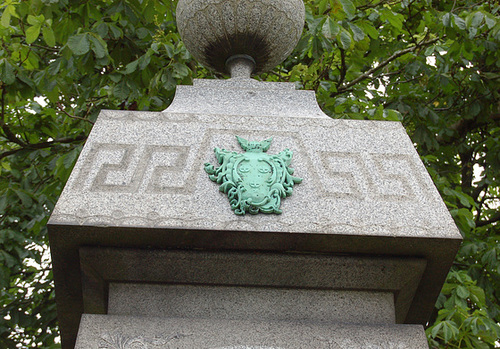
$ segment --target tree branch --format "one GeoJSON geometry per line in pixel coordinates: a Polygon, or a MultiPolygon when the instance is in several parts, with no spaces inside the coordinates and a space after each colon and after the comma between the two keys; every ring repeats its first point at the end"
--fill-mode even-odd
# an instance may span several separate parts
{"type": "Polygon", "coordinates": [[[27,144],[15,136],[15,134],[11,131],[9,127],[5,122],[5,85],[2,85],[1,100],[1,110],[0,121],[0,125],[8,141],[15,143],[21,146],[21,147],[25,147],[27,144]]]}
{"type": "MultiPolygon", "coordinates": [[[[86,118],[72,115],[65,111],[61,103],[59,101],[57,104],[58,109],[66,115],[72,118],[89,122],[90,124],[94,125],[94,122],[86,118]]],[[[88,108],[87,111],[86,115],[88,115],[90,108],[88,108]]]]}
{"type": "Polygon", "coordinates": [[[55,139],[52,141],[43,142],[32,144],[28,144],[23,147],[14,149],[0,153],[0,160],[6,157],[14,154],[24,150],[31,150],[47,148],[60,144],[64,144],[77,142],[81,141],[86,140],[87,136],[83,134],[73,138],[68,138],[70,137],[64,138],[55,139]]]}
{"type": "Polygon", "coordinates": [[[55,52],[59,52],[59,49],[57,48],[50,47],[36,44],[32,43],[33,44],[29,44],[32,46],[47,50],[48,51],[55,52]]]}
{"type": "Polygon", "coordinates": [[[406,54],[414,51],[420,48],[425,46],[430,45],[442,39],[443,38],[439,37],[434,39],[427,41],[421,43],[403,50],[397,51],[388,58],[380,63],[379,65],[370,69],[355,79],[344,85],[339,87],[337,92],[331,95],[332,97],[344,92],[351,87],[362,81],[366,79],[372,79],[372,74],[386,66],[393,61],[398,58],[406,54]]]}
{"type": "Polygon", "coordinates": [[[481,186],[477,188],[473,191],[473,198],[476,202],[478,198],[480,193],[484,188],[486,192],[478,203],[477,210],[477,215],[475,220],[476,226],[480,221],[483,206],[485,202],[487,197],[486,194],[488,188],[488,184],[486,183],[481,186]]]}
{"type": "Polygon", "coordinates": [[[340,70],[340,76],[339,80],[337,84],[338,88],[337,90],[340,89],[344,81],[346,75],[347,69],[345,58],[345,50],[339,47],[341,59],[341,66],[339,70],[340,70]]]}
{"type": "Polygon", "coordinates": [[[463,138],[466,134],[472,130],[482,126],[483,125],[488,123],[488,121],[496,122],[500,121],[500,112],[495,114],[491,114],[485,121],[478,121],[477,118],[471,119],[461,119],[455,123],[448,128],[456,132],[456,136],[447,137],[446,140],[444,137],[440,136],[437,137],[437,140],[440,144],[445,145],[451,144],[457,140],[463,138]]]}
{"type": "Polygon", "coordinates": [[[480,227],[494,223],[500,221],[500,212],[497,212],[491,219],[483,221],[480,221],[476,223],[476,227],[480,227]]]}
{"type": "Polygon", "coordinates": [[[398,1],[389,2],[391,1],[389,0],[382,0],[374,4],[370,4],[362,5],[357,7],[357,10],[363,10],[371,8],[373,8],[377,7],[386,3],[392,4],[393,3],[397,3],[398,1]]]}

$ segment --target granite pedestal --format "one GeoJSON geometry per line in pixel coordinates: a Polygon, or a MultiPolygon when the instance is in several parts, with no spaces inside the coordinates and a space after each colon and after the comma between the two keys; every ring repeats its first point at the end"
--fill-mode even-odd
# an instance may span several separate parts
{"type": "Polygon", "coordinates": [[[64,348],[118,348],[116,341],[135,347],[200,348],[427,348],[422,326],[426,323],[462,238],[401,124],[396,122],[333,120],[320,111],[312,91],[296,91],[292,84],[264,83],[248,79],[224,80],[197,80],[193,86],[179,86],[173,104],[163,112],[102,111],[49,221],[49,227],[58,309],[64,348]],[[274,137],[269,153],[277,153],[288,147],[294,153],[291,166],[303,181],[294,187],[293,195],[281,201],[282,214],[234,215],[227,198],[204,172],[204,162],[217,163],[212,150],[216,147],[241,152],[235,136],[258,141],[274,137]]]}

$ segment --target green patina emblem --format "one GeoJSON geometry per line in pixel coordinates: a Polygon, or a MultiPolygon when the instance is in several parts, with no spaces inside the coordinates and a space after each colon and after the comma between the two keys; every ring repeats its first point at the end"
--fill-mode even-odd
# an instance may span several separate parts
{"type": "Polygon", "coordinates": [[[259,142],[250,142],[237,136],[238,143],[246,153],[239,153],[217,148],[213,149],[220,167],[216,168],[209,163],[205,163],[205,171],[209,174],[209,178],[220,185],[219,189],[228,195],[231,207],[237,215],[243,215],[247,212],[254,214],[261,212],[281,214],[282,210],[280,209],[281,199],[291,195],[294,184],[301,183],[302,179],[293,176],[294,170],[289,167],[293,153],[288,148],[276,155],[264,153],[270,148],[272,138],[259,142]]]}

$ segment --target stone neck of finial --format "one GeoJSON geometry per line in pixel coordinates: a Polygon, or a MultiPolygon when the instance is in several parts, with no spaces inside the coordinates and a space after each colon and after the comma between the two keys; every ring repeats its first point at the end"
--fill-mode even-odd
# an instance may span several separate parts
{"type": "Polygon", "coordinates": [[[229,73],[231,78],[248,79],[250,78],[256,67],[255,60],[250,56],[242,54],[237,54],[239,55],[234,55],[228,58],[226,62],[226,68],[229,73]]]}

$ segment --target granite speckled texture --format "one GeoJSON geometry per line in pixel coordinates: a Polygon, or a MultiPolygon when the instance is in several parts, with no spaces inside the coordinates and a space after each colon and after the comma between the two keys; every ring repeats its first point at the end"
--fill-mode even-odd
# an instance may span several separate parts
{"type": "Polygon", "coordinates": [[[183,41],[190,53],[202,64],[221,73],[227,72],[225,65],[227,59],[233,55],[244,54],[251,56],[256,61],[256,68],[254,73],[259,74],[273,68],[284,60],[290,54],[300,38],[304,24],[305,10],[302,0],[255,0],[249,1],[227,0],[180,0],[177,6],[176,15],[177,25],[183,41]]]}
{"type": "Polygon", "coordinates": [[[365,326],[287,322],[238,321],[174,318],[154,318],[108,315],[91,315],[85,314],[82,319],[82,329],[78,336],[76,349],[98,348],[102,349],[135,348],[166,348],[189,349],[199,348],[208,349],[368,349],[428,349],[426,337],[421,325],[379,325],[365,326]]]}
{"type": "MultiPolygon", "coordinates": [[[[282,231],[304,233],[460,238],[449,214],[403,128],[399,123],[349,120],[333,120],[321,115],[305,113],[309,104],[300,109],[283,97],[282,109],[275,110],[278,106],[269,90],[193,87],[186,93],[180,92],[171,107],[162,113],[107,111],[101,113],[51,218],[53,224],[73,224],[103,226],[138,226],[162,228],[182,228],[215,230],[230,229],[257,231],[282,231]],[[216,163],[213,149],[217,147],[243,152],[235,139],[237,135],[250,140],[261,140],[274,137],[269,153],[276,153],[288,148],[294,152],[292,164],[296,175],[305,180],[294,188],[294,195],[282,201],[283,214],[237,217],[230,209],[226,198],[208,178],[202,167],[205,162],[216,163]],[[232,93],[253,95],[255,99],[229,98],[222,104],[219,100],[232,93]],[[200,100],[197,93],[206,93],[206,100],[200,100]]],[[[301,100],[302,91],[278,90],[288,94],[290,99],[301,100]]]]}
{"type": "MultiPolygon", "coordinates": [[[[425,259],[364,256],[343,256],[327,254],[248,252],[240,251],[228,252],[109,248],[81,247],[79,253],[82,276],[83,310],[87,313],[97,313],[116,312],[129,315],[134,312],[161,314],[174,306],[176,314],[188,310],[177,309],[178,305],[158,306],[175,294],[182,285],[191,287],[178,292],[193,292],[199,299],[210,299],[214,287],[223,287],[227,295],[226,302],[211,308],[214,316],[219,313],[238,318],[247,310],[255,316],[268,313],[255,305],[256,310],[251,309],[252,299],[268,298],[265,302],[274,302],[276,315],[286,313],[285,305],[276,297],[289,295],[289,300],[306,298],[304,290],[311,291],[311,299],[326,299],[337,304],[335,311],[330,305],[327,317],[342,316],[345,322],[368,323],[400,323],[405,320],[426,266],[425,259]],[[249,293],[239,303],[242,309],[236,309],[231,304],[244,289],[249,293]],[[168,285],[173,287],[164,289],[159,285],[168,285]],[[343,298],[346,304],[339,305],[343,298]]],[[[299,317],[311,317],[304,308],[308,301],[300,305],[298,300],[293,307],[299,317]]],[[[211,310],[205,307],[202,311],[204,317],[211,316],[211,310]]],[[[74,303],[72,308],[80,307],[80,303],[74,303]]],[[[71,304],[71,299],[67,299],[65,304],[71,304]]]]}
{"type": "Polygon", "coordinates": [[[256,116],[285,118],[296,117],[315,117],[322,118],[326,117],[317,104],[314,91],[296,90],[293,83],[277,83],[261,82],[251,79],[244,79],[234,78],[227,80],[195,80],[193,86],[178,86],[174,100],[165,112],[180,114],[215,115],[226,115],[227,119],[232,115],[256,117],[256,116]]]}
{"type": "Polygon", "coordinates": [[[356,324],[395,324],[394,296],[392,292],[347,291],[311,289],[227,286],[135,284],[136,283],[110,283],[109,290],[108,314],[119,315],[163,317],[205,318],[228,319],[234,320],[305,321],[321,323],[338,322],[356,324]]]}
{"type": "MultiPolygon", "coordinates": [[[[196,81],[193,86],[180,87],[171,106],[165,112],[140,112],[102,111],[91,133],[49,221],[49,233],[63,343],[73,344],[82,312],[107,312],[108,284],[114,282],[146,283],[151,282],[182,283],[187,281],[172,279],[143,279],[141,275],[155,276],[155,270],[167,270],[161,256],[133,258],[135,265],[124,263],[132,255],[123,250],[143,251],[176,249],[214,251],[231,251],[241,256],[243,252],[273,252],[293,256],[304,254],[347,255],[374,260],[380,257],[423,260],[409,282],[411,292],[395,300],[397,323],[426,323],[460,242],[461,238],[448,212],[403,127],[395,122],[332,120],[320,111],[311,91],[294,91],[292,84],[261,83],[253,80],[237,78],[223,81],[196,81]],[[205,162],[215,163],[213,149],[217,147],[240,152],[235,136],[258,141],[273,137],[270,153],[277,153],[288,147],[294,154],[291,166],[304,182],[295,186],[293,194],[282,201],[283,213],[236,216],[230,208],[227,198],[209,178],[203,168],[205,162]],[[92,260],[105,261],[105,266],[97,266],[88,261],[86,247],[111,247],[121,251],[111,259],[94,256],[92,260]],[[114,270],[112,265],[123,266],[126,274],[99,275],[114,270]],[[102,303],[88,305],[90,299],[102,303]]],[[[366,268],[356,280],[375,280],[374,268],[366,268]]],[[[235,275],[254,275],[242,269],[223,285],[235,285],[235,275]]],[[[338,277],[345,281],[351,280],[345,267],[340,267],[338,277]]],[[[283,272],[283,267],[275,275],[291,275],[283,284],[302,276],[283,272]]],[[[387,283],[367,287],[366,291],[375,292],[386,287],[387,283]]],[[[346,290],[360,290],[355,283],[342,286],[346,290]]],[[[261,273],[257,273],[252,285],[258,285],[261,273]]],[[[229,259],[221,259],[226,263],[238,263],[229,259]]],[[[206,279],[202,284],[215,285],[206,279]]],[[[331,284],[330,289],[341,287],[331,284]]]]}

